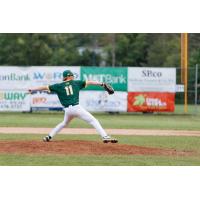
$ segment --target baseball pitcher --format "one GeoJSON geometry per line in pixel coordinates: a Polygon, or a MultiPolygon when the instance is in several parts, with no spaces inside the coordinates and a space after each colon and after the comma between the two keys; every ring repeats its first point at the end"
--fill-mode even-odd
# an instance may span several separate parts
{"type": "Polygon", "coordinates": [[[29,93],[31,93],[37,91],[48,91],[56,93],[60,101],[64,108],[64,120],[60,123],[46,136],[43,139],[44,142],[48,142],[51,141],[54,136],[63,128],[68,125],[71,120],[76,117],[77,117],[85,121],[93,126],[100,135],[101,136],[104,143],[109,143],[107,142],[116,143],[118,142],[118,140],[110,137],[105,131],[100,124],[97,119],[93,116],[80,105],[79,104],[79,94],[80,90],[84,88],[88,85],[95,85],[103,87],[109,94],[113,94],[114,92],[113,88],[109,85],[108,84],[94,81],[88,81],[74,80],[74,76],[72,72],[69,70],[65,70],[63,73],[63,82],[47,86],[44,86],[35,88],[31,88],[29,89],[29,93]]]}

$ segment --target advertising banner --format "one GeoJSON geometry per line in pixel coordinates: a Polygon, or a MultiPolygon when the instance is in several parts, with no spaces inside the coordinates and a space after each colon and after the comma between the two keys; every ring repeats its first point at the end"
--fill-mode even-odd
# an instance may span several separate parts
{"type": "Polygon", "coordinates": [[[32,86],[40,86],[49,85],[57,83],[62,82],[63,77],[62,75],[64,70],[71,70],[73,73],[75,77],[75,80],[79,80],[80,78],[80,67],[67,67],[69,66],[58,67],[60,66],[56,67],[57,66],[49,67],[38,66],[36,67],[30,67],[31,87],[32,86]]]}
{"type": "Polygon", "coordinates": [[[148,92],[131,92],[129,93],[128,94],[128,112],[173,112],[175,108],[174,102],[175,96],[175,94],[174,93],[170,93],[148,92]]]}
{"type": "Polygon", "coordinates": [[[29,72],[29,68],[27,67],[11,67],[8,66],[4,67],[0,67],[0,90],[21,90],[26,89],[30,87],[31,79],[30,73],[29,72]]]}
{"type": "MultiPolygon", "coordinates": [[[[113,67],[81,67],[81,79],[86,80],[91,80],[95,81],[104,82],[111,84],[113,88],[117,91],[127,91],[127,68],[123,67],[111,68],[113,67]]],[[[89,86],[84,90],[102,90],[102,88],[97,86],[89,86]]]]}
{"type": "Polygon", "coordinates": [[[38,92],[31,95],[31,107],[38,108],[58,108],[62,107],[56,94],[50,94],[42,92],[38,92]]]}
{"type": "Polygon", "coordinates": [[[0,90],[26,90],[31,87],[47,85],[54,84],[62,81],[62,75],[63,71],[67,69],[72,71],[75,75],[75,79],[78,80],[80,79],[80,67],[72,67],[64,66],[62,67],[58,66],[48,67],[50,66],[24,67],[15,67],[9,66],[11,67],[0,67],[0,90]]]}
{"type": "Polygon", "coordinates": [[[80,96],[80,105],[81,105],[86,109],[89,111],[94,112],[127,112],[127,92],[115,92],[114,95],[108,95],[107,92],[101,91],[81,91],[80,96]]]}
{"type": "Polygon", "coordinates": [[[170,92],[175,93],[176,87],[176,69],[174,68],[156,68],[138,67],[129,67],[128,70],[128,91],[131,92],[170,92]]]}
{"type": "Polygon", "coordinates": [[[23,91],[13,91],[9,90],[11,91],[0,91],[0,111],[30,111],[30,95],[26,93],[23,91]]]}

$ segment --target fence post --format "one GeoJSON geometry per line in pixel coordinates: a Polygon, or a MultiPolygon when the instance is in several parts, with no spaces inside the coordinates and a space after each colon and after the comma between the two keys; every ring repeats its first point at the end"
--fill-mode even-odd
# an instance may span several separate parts
{"type": "Polygon", "coordinates": [[[196,64],[195,69],[195,105],[196,115],[198,111],[197,105],[199,103],[197,102],[198,100],[198,64],[196,64]]]}

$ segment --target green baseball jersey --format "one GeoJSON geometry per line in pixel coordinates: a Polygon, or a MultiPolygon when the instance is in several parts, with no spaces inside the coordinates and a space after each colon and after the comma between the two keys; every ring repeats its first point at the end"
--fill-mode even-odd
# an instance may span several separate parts
{"type": "Polygon", "coordinates": [[[61,83],[50,85],[49,84],[49,89],[51,92],[55,92],[58,96],[59,99],[61,103],[64,107],[68,107],[70,105],[75,105],[79,104],[79,92],[82,88],[86,87],[86,81],[72,80],[68,81],[66,81],[61,83]]]}

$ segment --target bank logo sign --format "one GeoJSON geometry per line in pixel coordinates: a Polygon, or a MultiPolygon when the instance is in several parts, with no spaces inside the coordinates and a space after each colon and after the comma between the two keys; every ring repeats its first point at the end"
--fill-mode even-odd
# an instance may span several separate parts
{"type": "Polygon", "coordinates": [[[19,75],[21,74],[11,73],[5,73],[7,74],[2,75],[4,74],[0,74],[0,81],[30,81],[30,77],[29,74],[19,75]]]}
{"type": "Polygon", "coordinates": [[[30,86],[31,78],[28,67],[0,67],[0,90],[8,90],[19,89],[19,90],[27,88],[30,86]]]}
{"type": "MultiPolygon", "coordinates": [[[[84,67],[82,68],[81,69],[81,79],[84,80],[90,80],[94,81],[105,82],[111,84],[116,91],[127,91],[127,68],[123,68],[119,67],[120,68],[102,67],[84,67]]],[[[87,90],[101,90],[103,89],[97,86],[90,86],[85,89],[87,90]]]]}

